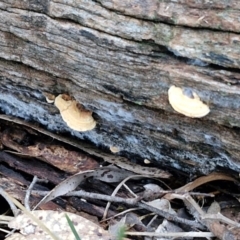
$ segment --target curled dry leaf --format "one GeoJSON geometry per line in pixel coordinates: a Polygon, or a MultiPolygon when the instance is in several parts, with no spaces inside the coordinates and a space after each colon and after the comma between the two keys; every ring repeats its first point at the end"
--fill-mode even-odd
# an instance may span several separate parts
{"type": "Polygon", "coordinates": [[[175,190],[175,192],[175,193],[171,193],[164,195],[164,198],[170,200],[175,198],[175,194],[176,193],[187,192],[191,191],[196,188],[202,185],[212,181],[222,180],[229,181],[235,181],[235,179],[229,175],[222,173],[214,172],[210,174],[209,175],[200,177],[191,182],[190,182],[183,186],[175,190]]]}
{"type": "Polygon", "coordinates": [[[71,99],[68,95],[63,94],[59,94],[55,99],[55,103],[54,101],[55,106],[59,109],[62,118],[71,129],[78,131],[86,131],[94,129],[96,125],[96,121],[94,120],[92,116],[92,112],[87,110],[75,100],[71,99]]]}
{"type": "Polygon", "coordinates": [[[200,118],[206,116],[210,111],[209,107],[201,101],[199,97],[196,93],[192,92],[192,96],[188,96],[184,94],[183,90],[179,87],[171,86],[168,91],[168,93],[169,101],[174,110],[186,116],[193,118],[200,118]]]}
{"type": "Polygon", "coordinates": [[[148,202],[145,203],[147,204],[161,210],[163,210],[170,213],[175,215],[177,213],[171,208],[171,204],[168,200],[164,199],[155,199],[155,200],[148,202]]]}
{"type": "MultiPolygon", "coordinates": [[[[109,240],[113,239],[108,232],[103,229],[99,226],[92,222],[78,215],[71,213],[67,212],[60,212],[48,210],[39,210],[31,212],[39,219],[60,239],[75,240],[75,237],[71,230],[66,218],[65,214],[67,214],[70,219],[74,224],[74,226],[80,238],[86,240],[109,240]]],[[[5,240],[30,240],[34,239],[49,240],[53,239],[46,233],[34,222],[25,214],[21,214],[12,220],[9,224],[9,228],[15,228],[20,230],[21,234],[17,233],[10,236],[5,240]]]]}

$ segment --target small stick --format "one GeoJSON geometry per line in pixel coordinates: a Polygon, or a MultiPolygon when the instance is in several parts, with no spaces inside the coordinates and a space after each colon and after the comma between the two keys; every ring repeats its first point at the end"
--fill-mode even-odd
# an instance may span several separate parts
{"type": "Polygon", "coordinates": [[[120,216],[129,212],[130,212],[140,209],[138,208],[131,208],[129,209],[128,209],[124,211],[117,214],[115,214],[115,215],[100,221],[100,223],[107,221],[116,217],[120,216]]]}
{"type": "MultiPolygon", "coordinates": [[[[111,196],[115,196],[121,187],[130,179],[139,178],[139,175],[133,175],[131,176],[130,176],[126,178],[119,183],[117,187],[116,187],[111,195],[111,196]]],[[[110,208],[111,202],[108,202],[105,209],[102,220],[104,220],[106,218],[108,209],[110,208]]],[[[143,176],[143,175],[140,177],[150,177],[148,176],[143,176]]]]}
{"type": "Polygon", "coordinates": [[[47,180],[42,180],[37,178],[39,177],[35,176],[34,177],[32,181],[27,190],[24,201],[24,205],[27,210],[31,211],[29,204],[29,200],[32,190],[34,186],[37,182],[47,182],[47,180]]]}
{"type": "Polygon", "coordinates": [[[151,206],[143,202],[138,202],[137,205],[138,206],[145,209],[155,213],[167,219],[167,220],[176,222],[191,226],[192,228],[205,229],[205,227],[201,224],[195,221],[189,220],[182,218],[178,217],[175,215],[163,210],[161,210],[157,208],[151,206]]]}
{"type": "MultiPolygon", "coordinates": [[[[136,205],[136,204],[139,200],[139,198],[135,198],[127,199],[119,197],[111,196],[102,194],[92,193],[86,192],[82,190],[78,190],[80,191],[73,191],[64,195],[65,196],[74,196],[91,199],[97,199],[106,201],[113,202],[121,203],[129,205],[136,205]]],[[[37,194],[43,196],[50,192],[46,191],[39,191],[33,190],[32,193],[37,194]]]]}
{"type": "Polygon", "coordinates": [[[204,238],[210,237],[214,237],[214,235],[210,232],[175,232],[165,233],[147,232],[128,232],[128,231],[124,234],[134,236],[141,236],[158,237],[170,237],[177,238],[179,237],[184,238],[182,237],[186,238],[201,237],[206,237],[204,238]]]}
{"type": "Polygon", "coordinates": [[[29,200],[31,193],[32,190],[35,184],[38,180],[37,176],[34,176],[33,180],[32,181],[27,190],[24,201],[24,205],[27,210],[31,211],[29,204],[29,200]]]}
{"type": "Polygon", "coordinates": [[[220,213],[215,213],[217,214],[204,214],[201,218],[204,220],[217,220],[223,223],[225,223],[231,226],[235,227],[240,228],[240,223],[238,223],[226,217],[220,213]]]}

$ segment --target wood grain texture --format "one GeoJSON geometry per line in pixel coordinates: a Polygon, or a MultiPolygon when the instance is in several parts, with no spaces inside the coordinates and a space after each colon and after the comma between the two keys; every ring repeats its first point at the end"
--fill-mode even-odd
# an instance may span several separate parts
{"type": "Polygon", "coordinates": [[[204,173],[224,167],[240,171],[239,139],[240,115],[239,67],[240,39],[237,16],[240,7],[237,1],[222,1],[213,5],[197,1],[152,1],[111,1],[75,1],[71,0],[45,1],[15,1],[5,0],[0,3],[0,107],[3,112],[41,123],[53,131],[68,132],[79,138],[88,140],[98,146],[108,150],[111,145],[122,149],[118,154],[138,159],[151,159],[163,166],[168,166],[192,173],[198,172],[204,173]],[[72,131],[65,125],[55,107],[46,103],[43,91],[55,94],[68,93],[90,110],[98,123],[94,130],[84,133],[72,131]],[[202,119],[190,119],[174,112],[168,101],[167,92],[171,85],[190,88],[198,94],[203,101],[209,105],[211,113],[202,119]]]}

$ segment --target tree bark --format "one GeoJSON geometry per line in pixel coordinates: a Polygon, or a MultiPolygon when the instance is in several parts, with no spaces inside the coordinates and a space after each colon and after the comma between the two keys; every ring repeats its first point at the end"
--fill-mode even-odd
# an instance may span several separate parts
{"type": "Polygon", "coordinates": [[[240,168],[239,144],[240,140],[240,80],[239,65],[240,43],[239,26],[240,3],[236,1],[191,1],[187,0],[169,1],[148,0],[144,1],[132,0],[99,0],[95,1],[71,0],[39,0],[23,1],[5,0],[0,3],[0,108],[3,113],[40,123],[52,131],[67,132],[80,139],[85,139],[106,151],[112,146],[120,149],[119,155],[139,160],[148,159],[162,166],[173,168],[189,173],[205,174],[223,167],[239,172],[240,168]],[[91,131],[83,132],[73,131],[65,124],[55,106],[47,103],[45,99],[46,92],[56,95],[66,93],[73,97],[87,109],[92,111],[98,126],[91,131]],[[193,90],[210,107],[210,113],[203,118],[195,119],[184,116],[174,111],[168,100],[168,89],[172,85],[193,90]]]}

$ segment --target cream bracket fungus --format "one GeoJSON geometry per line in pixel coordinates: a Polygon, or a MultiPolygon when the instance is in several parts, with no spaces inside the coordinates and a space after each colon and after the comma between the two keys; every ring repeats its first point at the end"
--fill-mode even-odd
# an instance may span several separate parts
{"type": "Polygon", "coordinates": [[[110,146],[110,150],[112,153],[116,153],[120,152],[120,148],[116,146],[110,146]]]}
{"type": "Polygon", "coordinates": [[[200,118],[206,116],[210,111],[209,107],[201,101],[199,97],[196,93],[192,92],[192,96],[190,97],[184,94],[183,90],[179,87],[171,86],[168,91],[168,95],[169,101],[174,110],[186,116],[193,118],[200,118]]]}
{"type": "Polygon", "coordinates": [[[55,95],[45,92],[43,92],[44,97],[45,96],[47,103],[54,103],[55,99],[55,95]]]}
{"type": "Polygon", "coordinates": [[[65,94],[59,94],[55,99],[55,103],[54,101],[55,106],[59,109],[62,118],[70,128],[74,130],[83,132],[84,131],[88,131],[94,129],[96,125],[96,121],[93,119],[91,111],[87,110],[75,100],[74,100],[69,96],[65,94]]]}

